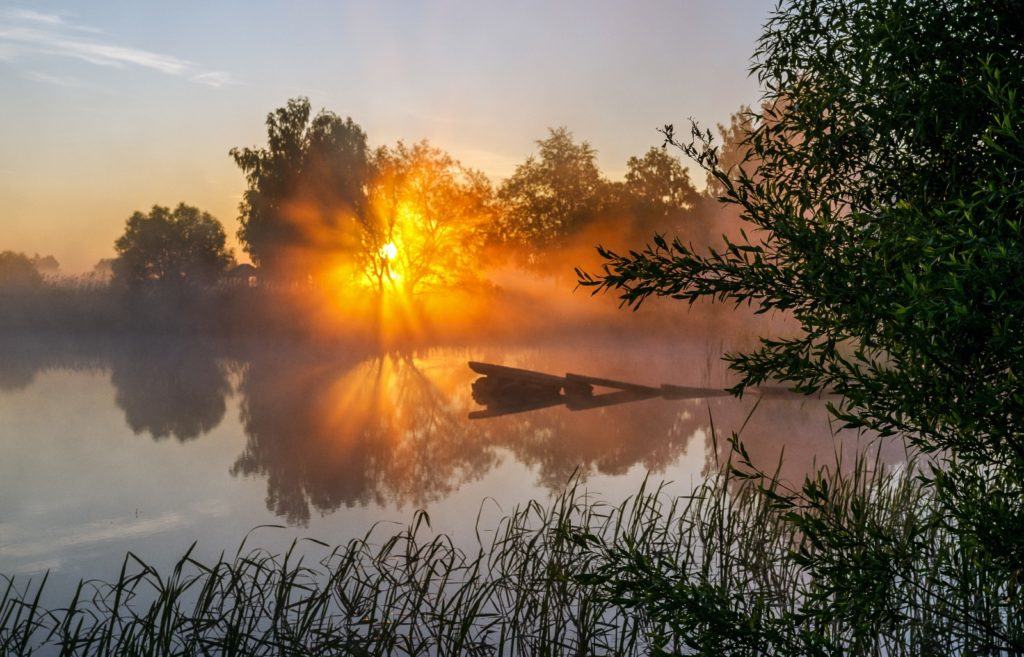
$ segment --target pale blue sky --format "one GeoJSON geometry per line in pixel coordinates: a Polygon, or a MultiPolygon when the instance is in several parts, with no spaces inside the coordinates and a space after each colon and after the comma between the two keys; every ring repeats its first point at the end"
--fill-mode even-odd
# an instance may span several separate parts
{"type": "Polygon", "coordinates": [[[723,121],[741,104],[757,100],[757,85],[746,76],[753,44],[773,3],[768,0],[635,2],[126,2],[122,1],[0,3],[0,248],[55,254],[69,271],[79,271],[112,254],[112,243],[132,209],[184,201],[214,212],[233,236],[243,179],[226,153],[232,146],[262,143],[264,116],[292,96],[302,95],[363,125],[373,145],[426,138],[498,180],[526,157],[549,126],[565,125],[598,149],[601,166],[613,177],[621,174],[626,159],[658,143],[657,127],[691,117],[708,124],[723,121]]]}

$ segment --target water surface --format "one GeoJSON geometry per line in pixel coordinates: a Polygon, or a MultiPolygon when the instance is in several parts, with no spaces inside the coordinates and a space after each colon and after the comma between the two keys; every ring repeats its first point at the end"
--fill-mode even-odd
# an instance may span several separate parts
{"type": "Polygon", "coordinates": [[[551,339],[519,344],[479,344],[387,353],[328,346],[175,339],[78,339],[6,338],[0,344],[0,574],[27,575],[49,571],[59,591],[81,578],[114,578],[127,551],[157,565],[169,563],[196,541],[203,558],[234,551],[254,526],[279,525],[252,532],[250,544],[281,550],[297,537],[314,537],[332,544],[363,534],[376,523],[406,524],[415,509],[427,509],[434,528],[468,541],[482,512],[484,525],[517,504],[557,493],[573,475],[583,478],[590,490],[611,501],[624,499],[649,475],[682,493],[729,453],[724,437],[739,429],[755,462],[774,468],[784,447],[783,476],[798,478],[818,460],[831,461],[836,451],[854,452],[857,436],[832,437],[823,400],[809,398],[648,400],[584,411],[558,407],[482,420],[469,420],[469,413],[480,408],[470,392],[475,378],[466,361],[478,360],[557,374],[573,372],[650,384],[722,387],[731,380],[718,358],[729,345],[707,334],[671,340],[551,339]]]}

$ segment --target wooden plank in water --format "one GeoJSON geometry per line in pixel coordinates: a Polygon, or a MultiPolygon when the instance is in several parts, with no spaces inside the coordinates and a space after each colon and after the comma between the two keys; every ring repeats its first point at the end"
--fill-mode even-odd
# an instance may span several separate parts
{"type": "Polygon", "coordinates": [[[662,395],[665,399],[674,400],[703,398],[728,396],[731,394],[726,391],[721,389],[679,386],[668,384],[662,384],[661,389],[662,395]]]}
{"type": "Polygon", "coordinates": [[[534,382],[546,384],[556,384],[563,385],[567,382],[565,378],[543,373],[511,367],[473,361],[467,362],[471,370],[485,376],[491,376],[498,378],[514,379],[534,382]]]}
{"type": "Polygon", "coordinates": [[[608,379],[575,374],[571,373],[566,373],[565,379],[572,382],[629,391],[639,393],[646,393],[661,394],[660,389],[654,387],[608,379]]]}
{"type": "Polygon", "coordinates": [[[656,398],[660,396],[660,392],[655,388],[650,391],[642,391],[624,390],[588,397],[572,398],[568,396],[565,400],[565,406],[572,411],[578,411],[604,407],[656,398]]]}

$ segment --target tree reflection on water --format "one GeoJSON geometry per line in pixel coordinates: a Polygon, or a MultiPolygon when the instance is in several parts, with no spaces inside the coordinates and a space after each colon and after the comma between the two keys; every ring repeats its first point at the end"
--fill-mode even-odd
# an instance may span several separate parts
{"type": "Polygon", "coordinates": [[[497,456],[478,441],[478,428],[465,421],[466,408],[450,397],[452,381],[428,378],[412,355],[391,355],[324,363],[311,354],[277,353],[258,356],[246,364],[240,385],[241,415],[247,438],[246,447],[231,470],[233,474],[259,474],[268,478],[267,506],[293,523],[307,522],[311,507],[324,514],[342,506],[393,503],[424,506],[487,472],[497,461],[497,456]]]}
{"type": "MultiPolygon", "coordinates": [[[[231,475],[265,477],[267,508],[291,524],[306,524],[314,512],[325,515],[342,507],[385,505],[425,507],[482,477],[508,458],[530,467],[540,485],[558,490],[572,473],[619,475],[637,466],[658,473],[679,460],[694,440],[704,454],[705,470],[728,457],[727,435],[742,428],[745,445],[756,463],[771,469],[785,448],[783,478],[798,479],[819,460],[831,460],[837,443],[829,439],[826,408],[821,400],[798,398],[765,399],[750,418],[756,400],[722,397],[673,401],[653,399],[577,412],[558,407],[481,420],[467,419],[477,407],[470,390],[476,376],[465,363],[482,352],[493,361],[506,359],[518,366],[560,374],[546,349],[436,349],[420,352],[377,354],[365,350],[194,340],[135,340],[57,341],[38,339],[0,340],[0,379],[6,391],[28,387],[39,370],[97,368],[109,370],[116,402],[132,432],[159,440],[172,437],[181,442],[195,440],[221,424],[235,393],[246,444],[230,469],[231,475]],[[711,442],[712,424],[720,440],[711,442]]],[[[654,354],[640,367],[644,352],[626,353],[612,348],[598,361],[590,354],[562,356],[558,364],[595,374],[632,375],[646,383],[679,382],[679,363],[654,354]]],[[[855,436],[843,435],[838,449],[854,450],[855,436]]]]}
{"type": "Polygon", "coordinates": [[[226,398],[231,392],[227,366],[208,343],[148,341],[132,342],[111,352],[109,362],[112,383],[116,391],[116,405],[124,411],[126,423],[136,435],[146,433],[156,441],[172,436],[180,442],[193,440],[217,427],[226,414],[226,398]]]}

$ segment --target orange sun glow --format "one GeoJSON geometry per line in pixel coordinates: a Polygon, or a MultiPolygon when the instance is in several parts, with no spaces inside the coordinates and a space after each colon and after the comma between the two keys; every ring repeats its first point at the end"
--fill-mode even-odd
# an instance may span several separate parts
{"type": "Polygon", "coordinates": [[[398,251],[397,247],[394,242],[389,242],[380,247],[379,254],[381,258],[388,261],[392,261],[397,257],[398,251]]]}

